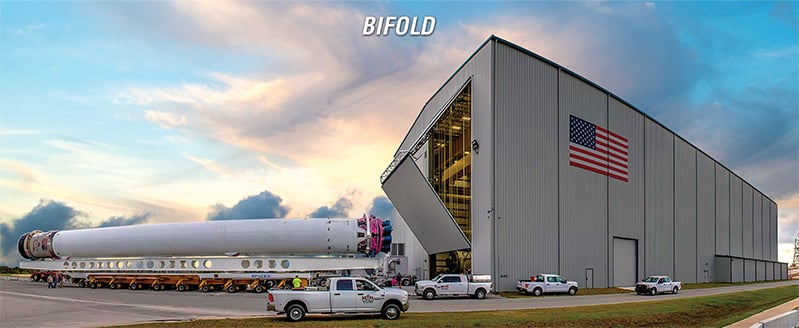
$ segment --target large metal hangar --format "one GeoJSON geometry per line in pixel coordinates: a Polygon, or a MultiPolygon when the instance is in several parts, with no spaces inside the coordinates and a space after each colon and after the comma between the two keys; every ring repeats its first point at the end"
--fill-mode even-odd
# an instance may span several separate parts
{"type": "Polygon", "coordinates": [[[774,280],[787,278],[787,264],[777,262],[777,203],[686,140],[615,95],[560,65],[493,35],[441,86],[422,108],[381,179],[383,188],[401,218],[395,221],[393,253],[409,257],[409,271],[422,277],[445,271],[456,271],[493,274],[496,290],[513,290],[517,280],[538,273],[559,273],[587,288],[630,286],[644,275],[665,274],[685,282],[774,280]]]}

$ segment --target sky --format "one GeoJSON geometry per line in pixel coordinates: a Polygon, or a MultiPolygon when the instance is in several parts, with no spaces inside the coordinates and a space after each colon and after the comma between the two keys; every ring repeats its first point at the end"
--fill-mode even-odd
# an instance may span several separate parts
{"type": "Polygon", "coordinates": [[[422,106],[455,70],[493,33],[579,73],[636,106],[724,164],[779,204],[779,260],[791,262],[793,241],[799,229],[799,14],[796,2],[397,2],[125,1],[35,2],[0,1],[0,263],[16,265],[15,243],[20,234],[28,231],[167,222],[272,217],[359,217],[366,212],[391,213],[378,180],[422,106]],[[437,25],[431,36],[362,36],[365,16],[435,16],[437,25]]]}

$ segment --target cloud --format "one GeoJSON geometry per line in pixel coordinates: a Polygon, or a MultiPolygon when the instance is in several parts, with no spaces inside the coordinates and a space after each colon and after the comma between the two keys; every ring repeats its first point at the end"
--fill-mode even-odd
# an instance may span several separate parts
{"type": "Polygon", "coordinates": [[[2,264],[10,266],[17,266],[19,257],[17,253],[17,243],[18,239],[22,234],[36,230],[48,231],[55,230],[73,229],[85,225],[77,220],[85,214],[61,202],[42,199],[31,211],[19,218],[14,220],[11,224],[5,223],[0,224],[0,246],[2,246],[2,264]]]}
{"type": "Polygon", "coordinates": [[[147,222],[151,213],[143,213],[141,214],[137,214],[126,217],[127,216],[113,216],[107,219],[100,223],[97,227],[106,227],[121,226],[142,224],[147,222]]]}
{"type": "Polygon", "coordinates": [[[308,215],[309,218],[345,218],[349,217],[349,213],[352,209],[353,205],[352,201],[346,198],[342,197],[337,200],[332,206],[322,206],[317,209],[313,212],[308,215]]]}
{"type": "Polygon", "coordinates": [[[223,220],[246,219],[279,218],[284,218],[290,210],[289,206],[281,204],[282,200],[279,196],[275,195],[268,191],[264,191],[258,194],[246,197],[230,208],[220,203],[212,206],[207,218],[209,220],[223,220]]]}
{"type": "Polygon", "coordinates": [[[393,219],[394,207],[393,205],[387,197],[382,195],[374,198],[369,208],[368,212],[373,215],[379,218],[384,219],[393,219]]]}
{"type": "Polygon", "coordinates": [[[151,110],[145,110],[145,118],[149,121],[158,125],[165,128],[170,128],[178,126],[182,126],[187,124],[187,119],[185,115],[177,115],[173,113],[151,110]]]}

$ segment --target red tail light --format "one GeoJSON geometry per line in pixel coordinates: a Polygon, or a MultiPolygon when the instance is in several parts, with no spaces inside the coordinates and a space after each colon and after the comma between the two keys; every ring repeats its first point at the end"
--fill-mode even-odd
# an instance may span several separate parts
{"type": "Polygon", "coordinates": [[[270,302],[274,302],[274,299],[273,294],[269,293],[271,294],[268,294],[268,301],[270,302]]]}

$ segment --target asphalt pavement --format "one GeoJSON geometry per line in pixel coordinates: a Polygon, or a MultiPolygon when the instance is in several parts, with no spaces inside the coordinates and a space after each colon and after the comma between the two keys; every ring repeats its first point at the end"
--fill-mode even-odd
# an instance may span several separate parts
{"type": "MultiPolygon", "coordinates": [[[[221,292],[203,293],[196,291],[181,292],[173,291],[91,289],[68,286],[58,289],[47,289],[46,284],[22,280],[18,281],[0,280],[0,320],[2,327],[21,327],[25,326],[48,327],[91,327],[161,321],[179,321],[206,318],[238,318],[272,316],[277,314],[266,311],[266,294],[242,292],[231,294],[221,292]]],[[[503,310],[564,307],[674,299],[759,289],[799,284],[796,280],[779,282],[682,291],[675,295],[667,294],[656,296],[638,296],[633,293],[604,295],[551,296],[509,299],[490,294],[485,300],[465,298],[439,298],[429,302],[416,296],[411,296],[409,312],[446,312],[503,310]]]]}

